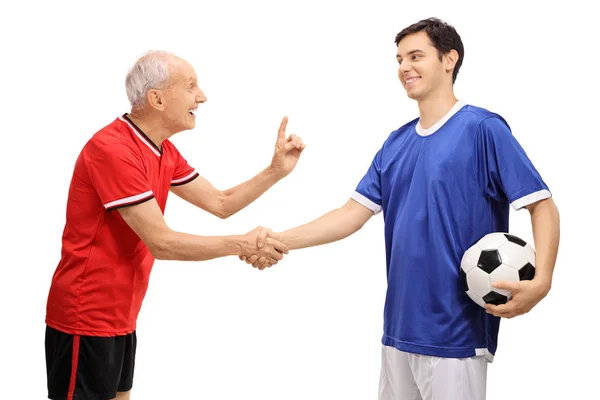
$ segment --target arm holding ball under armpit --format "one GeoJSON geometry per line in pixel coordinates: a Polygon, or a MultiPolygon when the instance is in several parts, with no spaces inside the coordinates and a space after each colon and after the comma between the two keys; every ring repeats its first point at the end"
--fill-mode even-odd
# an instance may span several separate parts
{"type": "Polygon", "coordinates": [[[531,204],[526,207],[530,213],[536,253],[536,270],[534,279],[530,281],[508,282],[493,282],[492,284],[495,288],[512,290],[512,299],[505,304],[496,306],[490,304],[486,305],[487,312],[499,317],[510,318],[527,313],[547,295],[552,285],[552,277],[557,256],[560,237],[560,223],[559,212],[552,198],[548,198],[531,204]]]}

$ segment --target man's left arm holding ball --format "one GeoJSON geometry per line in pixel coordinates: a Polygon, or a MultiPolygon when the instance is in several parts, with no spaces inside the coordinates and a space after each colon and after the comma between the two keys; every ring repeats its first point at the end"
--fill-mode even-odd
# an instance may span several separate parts
{"type": "Polygon", "coordinates": [[[560,235],[559,213],[550,191],[525,151],[512,133],[507,123],[501,118],[494,117],[485,119],[480,125],[476,140],[477,180],[488,196],[497,201],[510,201],[512,208],[518,210],[525,208],[529,211],[536,254],[535,259],[535,275],[533,279],[516,282],[499,281],[491,283],[494,288],[510,290],[513,296],[507,303],[499,305],[486,305],[487,312],[499,317],[510,318],[527,313],[547,295],[552,285],[552,278],[558,251],[560,235]]]}
{"type": "Polygon", "coordinates": [[[551,287],[553,273],[558,251],[560,234],[559,212],[552,198],[547,198],[525,206],[530,214],[536,255],[535,260],[535,275],[532,281],[525,280],[517,282],[493,282],[493,286],[499,289],[507,289],[512,291],[512,298],[505,304],[495,306],[490,304],[486,305],[487,312],[499,317],[512,318],[527,313],[547,295],[551,287]]]}

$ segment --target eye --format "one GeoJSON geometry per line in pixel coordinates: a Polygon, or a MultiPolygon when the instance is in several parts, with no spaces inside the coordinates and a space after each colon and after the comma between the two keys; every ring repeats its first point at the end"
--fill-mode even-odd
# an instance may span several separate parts
{"type": "Polygon", "coordinates": [[[413,60],[417,60],[415,59],[422,57],[419,55],[413,55],[412,58],[413,60]]]}

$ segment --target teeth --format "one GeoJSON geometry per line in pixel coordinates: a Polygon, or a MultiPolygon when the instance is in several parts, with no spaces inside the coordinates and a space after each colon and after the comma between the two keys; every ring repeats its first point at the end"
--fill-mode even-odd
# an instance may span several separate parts
{"type": "Polygon", "coordinates": [[[411,78],[407,80],[406,79],[406,83],[411,83],[419,79],[419,77],[414,77],[416,78],[411,78]]]}

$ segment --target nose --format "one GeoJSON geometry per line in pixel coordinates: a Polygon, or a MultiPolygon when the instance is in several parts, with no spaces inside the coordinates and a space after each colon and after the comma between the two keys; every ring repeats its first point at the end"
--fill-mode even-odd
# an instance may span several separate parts
{"type": "Polygon", "coordinates": [[[203,90],[199,90],[199,92],[197,96],[196,97],[196,102],[199,103],[205,103],[207,101],[207,97],[206,96],[202,91],[203,90]]]}
{"type": "Polygon", "coordinates": [[[412,67],[409,62],[405,61],[403,61],[399,66],[399,72],[403,74],[405,74],[410,71],[412,67]]]}

